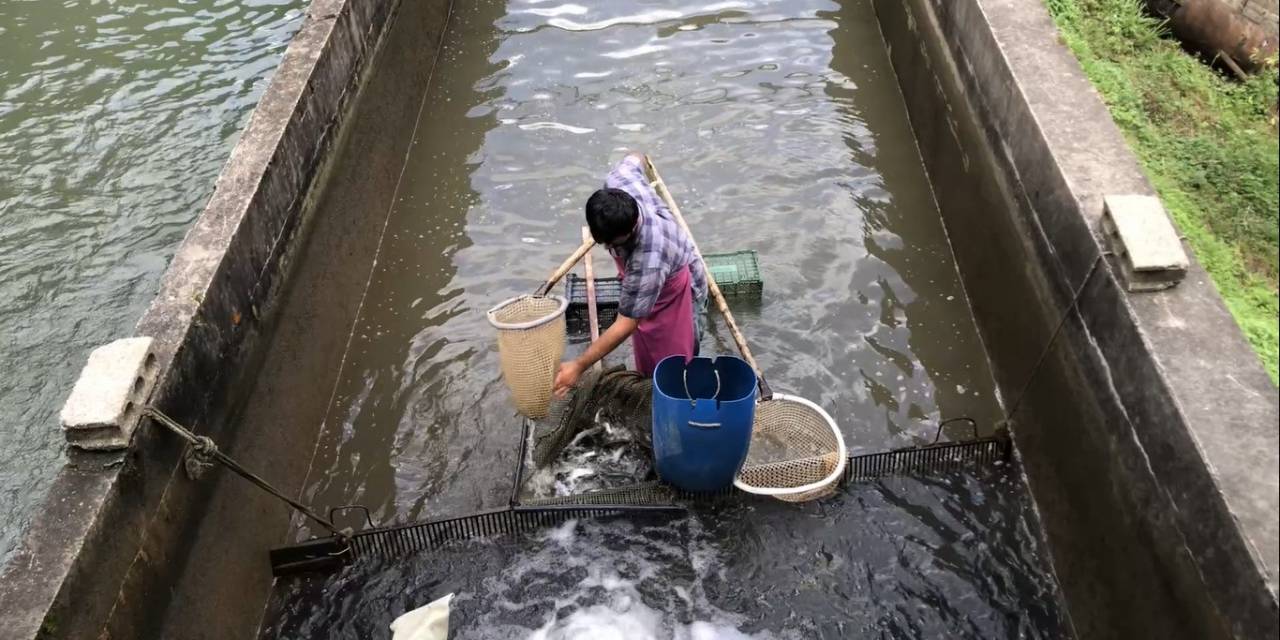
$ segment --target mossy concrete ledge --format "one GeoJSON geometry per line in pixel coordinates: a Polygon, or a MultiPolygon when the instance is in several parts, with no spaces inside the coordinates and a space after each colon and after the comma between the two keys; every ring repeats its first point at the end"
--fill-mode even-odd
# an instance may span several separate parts
{"type": "MultiPolygon", "coordinates": [[[[288,276],[291,260],[307,230],[308,215],[350,103],[398,0],[314,0],[221,174],[209,202],[176,251],[152,305],[137,324],[136,335],[152,337],[158,375],[150,403],[221,443],[233,439],[235,429],[224,420],[244,398],[242,391],[288,276]]],[[[182,475],[180,440],[144,420],[124,452],[67,451],[67,461],[0,578],[0,638],[139,638],[153,635],[170,601],[172,576],[181,569],[209,491],[182,475]]]]}
{"type": "Polygon", "coordinates": [[[1116,195],[1154,196],[1154,190],[1073,55],[1062,43],[1042,0],[876,0],[876,8],[966,287],[1006,403],[1020,402],[1012,426],[1075,631],[1082,638],[1277,638],[1277,572],[1280,517],[1277,392],[1200,264],[1190,258],[1183,281],[1161,292],[1130,292],[1123,283],[1121,256],[1108,255],[1103,200],[1116,195]],[[1042,363],[1038,358],[1051,339],[1053,346],[1042,363]]]}

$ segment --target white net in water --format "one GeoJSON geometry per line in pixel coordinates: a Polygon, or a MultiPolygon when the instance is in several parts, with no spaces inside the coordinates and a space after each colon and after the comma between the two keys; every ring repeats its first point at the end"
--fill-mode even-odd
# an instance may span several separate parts
{"type": "Polygon", "coordinates": [[[487,312],[489,321],[497,330],[501,369],[504,380],[512,395],[518,411],[524,416],[535,419],[547,417],[555,373],[563,355],[566,339],[565,311],[568,301],[559,295],[539,296],[525,295],[505,301],[487,312]]]}
{"type": "Polygon", "coordinates": [[[839,483],[847,461],[845,443],[834,420],[821,408],[802,398],[776,393],[772,399],[761,403],[757,406],[747,458],[734,483],[739,489],[749,493],[771,496],[787,502],[801,502],[818,499],[832,493],[839,483]]]}

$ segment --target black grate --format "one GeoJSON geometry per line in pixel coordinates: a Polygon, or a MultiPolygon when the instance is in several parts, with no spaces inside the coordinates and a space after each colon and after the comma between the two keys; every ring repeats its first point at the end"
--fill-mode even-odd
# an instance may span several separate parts
{"type": "Polygon", "coordinates": [[[354,533],[350,539],[353,558],[375,556],[392,557],[420,551],[429,551],[452,542],[482,538],[492,538],[559,525],[571,519],[598,518],[644,515],[667,515],[685,513],[685,508],[674,505],[597,504],[593,505],[555,505],[510,507],[450,518],[375,529],[354,533]]]}
{"type": "MultiPolygon", "coordinates": [[[[510,535],[558,525],[574,518],[657,517],[679,515],[688,511],[680,502],[741,495],[734,487],[710,494],[690,494],[659,482],[646,482],[571,496],[540,499],[513,506],[454,517],[358,531],[344,539],[337,537],[319,538],[270,551],[273,575],[282,575],[305,571],[331,571],[351,560],[370,557],[390,558],[421,551],[430,551],[452,542],[510,535]]],[[[970,467],[997,464],[1008,460],[1013,446],[1006,432],[995,436],[962,442],[942,443],[849,457],[842,482],[868,481],[894,475],[938,475],[970,467]]]]}
{"type": "Polygon", "coordinates": [[[272,549],[270,555],[273,575],[278,576],[302,572],[330,572],[353,560],[375,557],[392,558],[423,551],[430,551],[453,542],[483,538],[496,538],[558,525],[572,519],[592,518],[599,519],[622,517],[634,518],[671,516],[686,513],[686,508],[666,501],[653,504],[593,504],[584,496],[575,496],[582,504],[573,504],[573,499],[532,506],[515,506],[437,520],[368,529],[351,533],[345,539],[335,536],[316,538],[298,544],[272,549]]]}
{"type": "Polygon", "coordinates": [[[943,443],[854,456],[849,458],[844,477],[845,482],[866,481],[893,475],[936,475],[978,465],[988,465],[1007,460],[1010,455],[1012,444],[1006,435],[992,437],[963,442],[943,443]]]}

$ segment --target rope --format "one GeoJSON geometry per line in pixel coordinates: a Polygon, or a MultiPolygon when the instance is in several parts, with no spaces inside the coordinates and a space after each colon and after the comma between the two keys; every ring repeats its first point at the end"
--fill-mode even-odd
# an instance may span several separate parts
{"type": "Polygon", "coordinates": [[[1010,423],[1046,358],[1050,350],[1073,311],[1079,313],[1078,304],[1085,288],[1101,263],[1106,255],[1111,255],[1111,252],[1102,252],[1095,259],[1086,275],[1075,290],[1069,306],[1064,310],[1050,338],[1043,348],[1036,362],[1018,394],[1011,405],[1002,422],[1002,426],[1010,423]]]}
{"type": "Polygon", "coordinates": [[[335,536],[346,539],[346,534],[338,529],[329,519],[321,516],[308,507],[287,496],[269,483],[220,451],[212,439],[192,432],[156,408],[148,405],[144,411],[150,417],[187,441],[190,447],[184,461],[187,472],[192,479],[197,479],[216,462],[222,465],[263,490],[288,504],[322,526],[335,536]]]}

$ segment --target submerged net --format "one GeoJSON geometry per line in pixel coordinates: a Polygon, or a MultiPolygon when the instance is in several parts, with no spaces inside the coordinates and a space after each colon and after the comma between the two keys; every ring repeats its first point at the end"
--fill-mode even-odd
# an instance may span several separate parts
{"type": "Polygon", "coordinates": [[[538,469],[551,465],[577,439],[603,422],[626,430],[634,442],[646,449],[651,449],[651,419],[652,381],[636,371],[630,371],[622,364],[610,368],[590,369],[583,374],[578,385],[565,399],[553,402],[545,429],[537,432],[533,454],[533,462],[538,469]]]}
{"type": "Polygon", "coordinates": [[[555,373],[564,351],[566,336],[565,310],[568,302],[560,296],[537,296],[525,295],[505,301],[488,312],[489,321],[497,329],[501,371],[519,412],[529,418],[544,418],[548,413],[555,373]]]}

